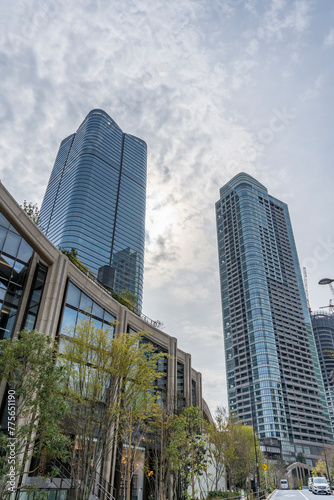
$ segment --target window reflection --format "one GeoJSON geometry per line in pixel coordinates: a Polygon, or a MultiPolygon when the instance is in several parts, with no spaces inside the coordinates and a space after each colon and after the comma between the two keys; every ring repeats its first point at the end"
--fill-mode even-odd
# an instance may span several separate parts
{"type": "Polygon", "coordinates": [[[7,236],[7,237],[4,244],[3,251],[4,252],[10,255],[17,255],[17,254],[21,240],[21,238],[19,235],[12,233],[8,231],[7,236]]]}
{"type": "Polygon", "coordinates": [[[73,335],[73,331],[71,334],[71,331],[76,324],[77,322],[77,317],[78,313],[77,310],[70,308],[67,304],[65,307],[62,324],[61,329],[61,333],[63,333],[67,335],[73,335]]]}
{"type": "Polygon", "coordinates": [[[88,317],[94,323],[96,328],[101,328],[105,329],[110,328],[113,336],[114,330],[114,325],[116,318],[108,312],[106,311],[98,304],[85,294],[77,287],[73,283],[69,282],[68,285],[62,321],[60,331],[61,335],[73,336],[75,326],[83,320],[87,320],[88,317]]]}
{"type": "Polygon", "coordinates": [[[22,238],[6,219],[3,214],[0,214],[0,315],[0,338],[10,338],[12,334],[15,323],[17,312],[25,286],[30,260],[33,254],[33,250],[22,238]]]}
{"type": "Polygon", "coordinates": [[[28,330],[33,330],[35,327],[37,316],[46,278],[47,272],[47,268],[41,265],[38,265],[36,271],[32,286],[29,300],[25,315],[24,327],[30,329],[28,330]]]}

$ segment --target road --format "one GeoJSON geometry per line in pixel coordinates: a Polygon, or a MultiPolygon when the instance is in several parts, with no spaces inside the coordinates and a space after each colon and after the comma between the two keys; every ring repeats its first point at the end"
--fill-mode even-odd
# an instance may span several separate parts
{"type": "Polygon", "coordinates": [[[271,498],[271,500],[315,500],[316,498],[323,497],[323,496],[327,497],[328,496],[323,494],[315,495],[307,489],[303,489],[301,490],[278,490],[271,498]]]}

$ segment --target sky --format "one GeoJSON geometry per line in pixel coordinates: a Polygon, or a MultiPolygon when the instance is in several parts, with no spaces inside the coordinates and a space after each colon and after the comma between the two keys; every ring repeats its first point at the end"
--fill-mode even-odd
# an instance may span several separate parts
{"type": "Polygon", "coordinates": [[[327,305],[333,296],[329,287],[317,285],[320,278],[334,278],[333,186],[334,128],[334,0],[136,0],[18,0],[10,3],[2,0],[0,17],[0,179],[19,204],[26,200],[40,207],[60,141],[76,130],[91,109],[102,108],[113,118],[123,131],[144,139],[148,146],[148,169],[144,290],[143,312],[150,318],[163,322],[165,332],[178,338],[178,347],[191,354],[193,367],[203,375],[203,396],[212,411],[227,404],[214,203],[219,199],[219,188],[240,172],[247,172],[267,187],[270,194],[288,204],[301,266],[306,267],[310,303],[313,310],[327,305]]]}

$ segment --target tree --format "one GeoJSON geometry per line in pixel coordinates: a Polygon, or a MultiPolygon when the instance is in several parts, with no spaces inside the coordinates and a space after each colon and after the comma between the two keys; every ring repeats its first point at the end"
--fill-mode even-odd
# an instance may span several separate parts
{"type": "MultiPolygon", "coordinates": [[[[255,435],[253,427],[244,424],[234,416],[232,414],[229,418],[229,428],[231,433],[232,443],[234,450],[234,459],[229,465],[229,474],[232,485],[241,488],[245,487],[250,476],[257,477],[258,472],[257,467],[257,463],[260,464],[263,460],[262,452],[261,452],[257,436],[255,435]]],[[[257,486],[261,489],[261,484],[257,486]]]]}
{"type": "Polygon", "coordinates": [[[168,479],[171,473],[167,450],[169,443],[174,415],[169,413],[161,406],[157,406],[152,413],[152,417],[149,428],[149,437],[147,441],[149,445],[149,454],[146,461],[145,470],[149,488],[150,496],[158,500],[162,500],[169,497],[168,492],[170,485],[168,479]]]}
{"type": "Polygon", "coordinates": [[[317,461],[315,466],[312,470],[312,474],[315,476],[319,475],[327,477],[329,481],[328,475],[333,476],[334,474],[334,449],[333,447],[329,448],[324,448],[320,458],[317,461]]]}
{"type": "Polygon", "coordinates": [[[87,275],[91,275],[88,267],[84,265],[78,257],[78,250],[73,247],[72,246],[71,250],[61,249],[61,252],[68,257],[71,262],[79,269],[87,275]]]}
{"type": "Polygon", "coordinates": [[[25,199],[24,201],[23,204],[23,208],[21,205],[21,209],[22,207],[24,211],[37,226],[39,225],[40,212],[38,207],[37,204],[34,204],[31,202],[28,203],[25,199]]]}
{"type": "Polygon", "coordinates": [[[196,407],[191,406],[184,409],[180,415],[175,415],[172,424],[172,431],[167,453],[168,460],[170,461],[172,472],[179,474],[179,479],[181,483],[182,495],[187,496],[187,488],[191,485],[191,499],[195,500],[195,479],[202,475],[208,464],[206,459],[205,438],[203,433],[204,421],[200,410],[196,407]]]}
{"type": "Polygon", "coordinates": [[[319,476],[317,475],[323,476],[327,476],[326,464],[323,458],[317,460],[315,467],[312,468],[312,475],[315,476],[319,476]]]}
{"type": "MultiPolygon", "coordinates": [[[[29,467],[31,457],[41,457],[36,470],[43,469],[41,462],[45,462],[53,458],[65,459],[67,457],[69,440],[61,430],[61,423],[67,407],[63,397],[63,393],[65,377],[63,368],[55,364],[55,354],[56,346],[50,337],[36,331],[25,330],[20,333],[18,338],[0,341],[0,373],[7,384],[8,406],[8,428],[1,435],[1,445],[4,451],[0,463],[2,477],[9,474],[11,464],[15,464],[15,469],[11,477],[16,486],[20,484],[29,467]]],[[[0,498],[6,498],[9,492],[5,481],[1,481],[0,498]]]]}
{"type": "MultiPolygon", "coordinates": [[[[214,478],[211,481],[216,491],[218,490],[218,483],[224,473],[227,482],[228,488],[247,488],[247,482],[252,475],[255,479],[257,475],[256,454],[258,458],[258,463],[262,462],[262,455],[258,440],[252,427],[244,424],[234,415],[228,415],[226,409],[218,406],[214,419],[214,424],[207,427],[208,439],[207,453],[210,461],[215,470],[214,478]]],[[[208,485],[211,478],[206,477],[208,485]]]]}
{"type": "Polygon", "coordinates": [[[206,429],[207,433],[207,452],[208,458],[214,470],[213,476],[206,473],[206,482],[207,490],[219,491],[219,483],[224,475],[229,461],[235,459],[235,450],[231,438],[229,427],[228,415],[226,409],[222,407],[217,407],[213,424],[208,424],[206,429]]]}
{"type": "Polygon", "coordinates": [[[268,465],[267,476],[269,484],[269,485],[278,487],[277,486],[280,484],[280,480],[286,478],[287,468],[287,464],[282,458],[278,458],[275,462],[276,463],[269,463],[268,465]]]}
{"type": "MultiPolygon", "coordinates": [[[[143,423],[155,403],[155,395],[153,389],[154,381],[160,377],[157,367],[158,360],[161,354],[155,354],[153,345],[142,341],[143,333],[125,333],[113,338],[113,329],[99,329],[87,318],[69,332],[73,335],[66,343],[62,357],[62,365],[66,367],[68,375],[68,383],[65,394],[70,404],[66,419],[68,425],[75,439],[76,452],[71,459],[71,470],[76,479],[76,498],[82,500],[88,499],[96,478],[96,472],[105,456],[120,443],[126,440],[129,451],[133,446],[134,430],[143,423]]],[[[130,497],[131,462],[129,458],[126,465],[127,498],[130,497]]]]}

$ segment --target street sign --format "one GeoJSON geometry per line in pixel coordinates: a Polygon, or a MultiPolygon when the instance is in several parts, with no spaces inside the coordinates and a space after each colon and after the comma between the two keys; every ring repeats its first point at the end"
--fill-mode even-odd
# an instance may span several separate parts
{"type": "Polygon", "coordinates": [[[265,471],[266,471],[268,467],[265,463],[262,465],[262,469],[265,471]]]}

